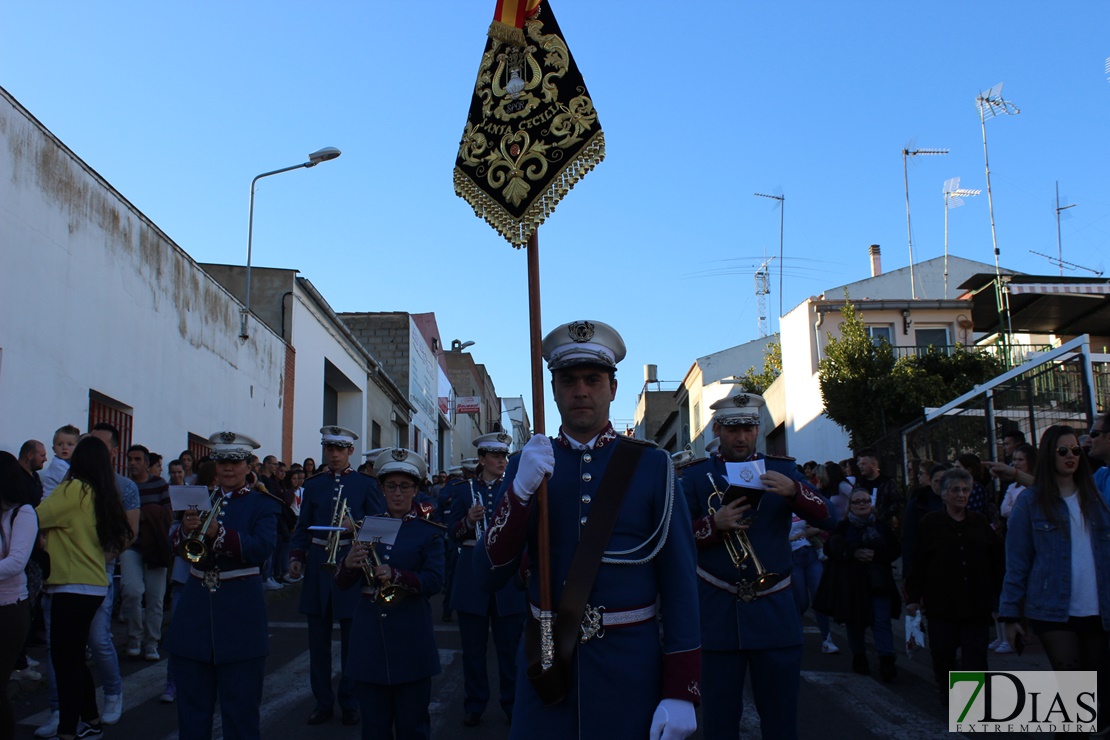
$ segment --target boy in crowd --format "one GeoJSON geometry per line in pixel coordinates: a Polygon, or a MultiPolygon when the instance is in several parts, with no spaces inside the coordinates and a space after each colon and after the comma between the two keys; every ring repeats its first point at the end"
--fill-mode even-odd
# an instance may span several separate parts
{"type": "Polygon", "coordinates": [[[45,495],[49,495],[63,480],[69,469],[69,460],[80,436],[80,431],[76,426],[66,425],[59,428],[54,434],[52,447],[54,455],[53,459],[41,476],[45,495]]]}

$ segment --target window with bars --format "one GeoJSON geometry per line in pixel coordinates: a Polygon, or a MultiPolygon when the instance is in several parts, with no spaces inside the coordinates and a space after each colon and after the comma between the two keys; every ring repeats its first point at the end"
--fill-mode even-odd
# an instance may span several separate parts
{"type": "Polygon", "coordinates": [[[126,474],[126,451],[132,443],[132,434],[134,409],[124,404],[94,390],[90,389],[89,394],[89,410],[88,429],[91,430],[96,424],[105,422],[114,426],[119,431],[119,446],[113,464],[116,471],[121,474],[126,474]]]}

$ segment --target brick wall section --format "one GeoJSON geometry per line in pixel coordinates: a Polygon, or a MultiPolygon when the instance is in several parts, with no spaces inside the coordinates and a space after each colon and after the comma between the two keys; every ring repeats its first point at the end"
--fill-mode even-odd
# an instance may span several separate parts
{"type": "Polygon", "coordinates": [[[407,399],[409,392],[409,373],[410,323],[409,314],[404,312],[389,312],[385,313],[342,313],[338,314],[362,345],[381,365],[398,386],[407,399]]]}
{"type": "Polygon", "coordinates": [[[287,343],[286,348],[284,378],[284,383],[282,397],[282,441],[281,460],[289,463],[294,462],[292,458],[293,438],[293,418],[295,379],[295,348],[287,343]]]}

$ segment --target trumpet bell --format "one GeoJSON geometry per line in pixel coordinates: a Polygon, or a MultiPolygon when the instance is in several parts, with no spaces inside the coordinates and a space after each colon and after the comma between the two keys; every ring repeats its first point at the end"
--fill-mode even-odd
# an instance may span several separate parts
{"type": "Polygon", "coordinates": [[[197,539],[187,539],[183,546],[184,556],[189,563],[195,565],[203,561],[207,555],[208,549],[203,540],[197,539]]]}

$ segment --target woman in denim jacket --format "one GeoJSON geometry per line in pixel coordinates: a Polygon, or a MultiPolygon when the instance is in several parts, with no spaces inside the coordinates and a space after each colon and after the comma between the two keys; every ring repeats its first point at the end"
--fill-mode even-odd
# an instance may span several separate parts
{"type": "MultiPolygon", "coordinates": [[[[1098,688],[1101,696],[1110,696],[1110,538],[1110,510],[1096,489],[1088,463],[1072,426],[1058,425],[1047,428],[1041,439],[1034,486],[1020,495],[1010,515],[1006,545],[1006,571],[999,611],[1010,643],[1025,632],[1017,621],[1021,607],[1043,644],[1054,671],[1099,671],[1098,688]]],[[[1100,727],[1106,722],[1100,717],[1100,727]]]]}

